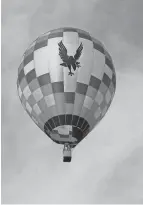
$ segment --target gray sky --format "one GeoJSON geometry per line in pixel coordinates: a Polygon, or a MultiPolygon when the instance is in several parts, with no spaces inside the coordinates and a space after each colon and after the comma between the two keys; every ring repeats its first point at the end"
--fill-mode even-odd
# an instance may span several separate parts
{"type": "Polygon", "coordinates": [[[143,0],[42,0],[3,0],[2,3],[2,203],[100,203],[138,203],[143,204],[143,126],[143,61],[143,0]],[[53,142],[43,133],[36,126],[24,111],[17,96],[16,86],[17,72],[21,57],[28,45],[40,34],[54,28],[68,26],[78,27],[88,31],[96,38],[102,41],[107,49],[111,53],[117,73],[117,87],[116,94],[111,107],[105,117],[100,123],[95,130],[91,132],[87,138],[81,142],[73,152],[73,158],[71,163],[67,164],[62,162],[62,148],[53,142]]]}

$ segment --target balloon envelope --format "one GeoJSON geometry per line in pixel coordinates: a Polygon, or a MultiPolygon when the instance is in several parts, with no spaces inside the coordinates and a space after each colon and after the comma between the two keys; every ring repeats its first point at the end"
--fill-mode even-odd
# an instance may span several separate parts
{"type": "Polygon", "coordinates": [[[24,108],[33,120],[51,139],[57,143],[64,144],[68,142],[73,148],[93,129],[106,113],[114,96],[116,84],[116,78],[115,71],[111,57],[101,42],[89,35],[89,33],[79,29],[71,28],[60,28],[48,32],[38,37],[30,46],[23,55],[23,58],[18,70],[18,78],[17,85],[19,97],[24,108]]]}

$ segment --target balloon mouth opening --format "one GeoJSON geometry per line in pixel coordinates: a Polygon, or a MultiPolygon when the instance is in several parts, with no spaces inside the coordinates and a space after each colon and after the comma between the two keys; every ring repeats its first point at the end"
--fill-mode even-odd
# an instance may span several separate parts
{"type": "MultiPolygon", "coordinates": [[[[66,122],[64,123],[60,121],[59,125],[58,123],[57,125],[55,121],[53,120],[57,119],[55,117],[48,120],[45,124],[45,132],[51,139],[59,144],[63,144],[68,143],[73,147],[75,147],[89,132],[89,126],[88,122],[84,119],[77,116],[76,115],[77,123],[74,123],[76,122],[72,120],[69,124],[66,122]],[[82,123],[81,121],[82,119],[82,123]]],[[[74,116],[72,116],[72,119],[76,117],[74,116]]],[[[58,119],[60,119],[59,115],[58,117],[57,115],[58,119]]],[[[63,117],[62,118],[63,120],[63,117]]]]}
{"type": "Polygon", "coordinates": [[[80,142],[83,138],[83,132],[78,127],[70,125],[61,125],[63,126],[59,126],[53,129],[50,134],[50,137],[53,141],[58,142],[61,144],[69,143],[69,144],[73,147],[80,142]]]}

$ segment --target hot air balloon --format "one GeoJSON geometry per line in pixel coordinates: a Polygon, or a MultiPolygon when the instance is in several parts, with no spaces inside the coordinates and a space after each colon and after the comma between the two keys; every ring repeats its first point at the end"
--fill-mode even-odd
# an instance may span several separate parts
{"type": "Polygon", "coordinates": [[[63,145],[63,162],[71,162],[71,150],[82,140],[89,134],[105,115],[112,101],[116,87],[116,78],[115,69],[110,55],[105,48],[102,43],[93,37],[87,32],[80,29],[67,27],[52,30],[39,36],[29,47],[24,54],[20,65],[18,71],[17,89],[20,100],[24,108],[35,123],[48,137],[56,143],[63,145]]]}

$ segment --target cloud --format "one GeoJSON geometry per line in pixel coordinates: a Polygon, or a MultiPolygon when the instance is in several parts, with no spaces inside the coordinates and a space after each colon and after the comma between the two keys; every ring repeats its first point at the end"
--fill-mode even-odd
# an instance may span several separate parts
{"type": "Polygon", "coordinates": [[[143,72],[142,65],[142,59],[143,49],[138,47],[137,45],[133,45],[126,41],[125,40],[120,34],[114,33],[110,33],[110,34],[106,39],[104,43],[105,43],[105,47],[109,50],[111,55],[113,59],[114,65],[117,71],[126,72],[135,71],[143,72]]]}
{"type": "Polygon", "coordinates": [[[105,1],[107,0],[100,0],[102,1],[98,1],[94,7],[94,12],[92,16],[92,21],[90,25],[95,25],[91,28],[95,34],[96,30],[98,35],[98,32],[102,38],[102,35],[105,39],[110,33],[117,33],[126,41],[130,44],[143,48],[142,40],[143,30],[142,13],[143,1],[141,0],[133,1],[135,0],[131,0],[117,1],[111,0],[105,1]]]}
{"type": "Polygon", "coordinates": [[[7,69],[12,70],[16,70],[23,54],[29,42],[29,31],[28,33],[29,27],[29,20],[39,5],[39,1],[34,2],[36,1],[31,0],[26,2],[22,1],[12,0],[14,1],[9,1],[5,0],[7,1],[2,1],[2,71],[7,69]]]}
{"type": "Polygon", "coordinates": [[[142,202],[142,191],[143,169],[141,159],[141,148],[143,144],[143,130],[142,126],[143,118],[143,113],[142,108],[143,102],[142,91],[143,83],[142,66],[143,68],[142,55],[143,51],[142,44],[143,28],[141,18],[142,13],[140,9],[142,5],[142,0],[135,1],[131,0],[121,1],[108,0],[100,1],[75,0],[71,1],[67,0],[55,0],[37,1],[33,0],[25,1],[15,0],[11,1],[5,0],[2,3],[2,199],[3,203],[113,203],[137,203],[142,202]],[[28,44],[40,34],[53,28],[62,26],[70,26],[79,27],[86,30],[103,42],[111,54],[113,58],[117,72],[117,89],[116,94],[110,109],[105,117],[93,132],[89,134],[88,138],[82,141],[73,152],[73,161],[69,164],[62,164],[62,147],[55,144],[43,133],[39,129],[31,120],[28,115],[24,112],[17,96],[16,85],[17,71],[20,59],[28,44]]]}
{"type": "MultiPolygon", "coordinates": [[[[16,131],[16,140],[17,148],[16,156],[12,156],[11,160],[14,162],[17,156],[19,156],[13,166],[7,165],[11,170],[15,170],[12,175],[3,186],[3,200],[7,203],[97,203],[102,202],[106,203],[131,202],[141,201],[141,192],[136,192],[137,189],[141,189],[142,185],[138,181],[138,170],[136,167],[133,173],[129,174],[127,180],[125,173],[129,170],[132,165],[132,158],[134,158],[134,154],[143,143],[142,112],[137,112],[137,107],[141,108],[143,101],[143,99],[140,95],[140,90],[143,85],[142,81],[143,77],[137,71],[129,74],[122,74],[118,73],[118,85],[116,94],[112,105],[109,111],[103,120],[91,134],[86,139],[81,142],[73,152],[73,161],[69,164],[62,164],[62,150],[58,148],[59,146],[54,144],[39,132],[37,128],[34,132],[34,125],[30,124],[27,116],[23,125],[28,129],[20,128],[16,131]],[[130,190],[126,191],[126,195],[121,197],[122,189],[125,180],[130,190]],[[121,186],[119,182],[116,174],[117,170],[120,176],[121,186]],[[129,158],[131,161],[124,167],[129,158]],[[131,181],[134,175],[134,182],[128,183],[131,181]],[[115,187],[117,182],[117,188],[115,191],[115,187]],[[119,173],[123,170],[123,174],[119,173]],[[21,129],[23,133],[21,136],[21,129]]],[[[143,167],[140,163],[140,155],[138,154],[135,159],[138,159],[138,165],[134,165],[140,167],[140,178],[142,181],[142,171],[143,167]]],[[[14,137],[12,134],[12,140],[6,142],[11,146],[10,153],[14,153],[14,137]]],[[[22,115],[22,112],[18,114],[22,115]]]]}
{"type": "Polygon", "coordinates": [[[129,156],[125,159],[117,163],[117,164],[113,172],[108,178],[104,179],[102,179],[98,188],[98,195],[97,199],[95,196],[95,200],[99,203],[117,203],[117,200],[119,204],[126,203],[142,204],[143,202],[142,190],[143,180],[142,169],[143,171],[143,162],[140,156],[142,156],[143,152],[143,147],[139,145],[139,147],[133,150],[129,156]]]}

